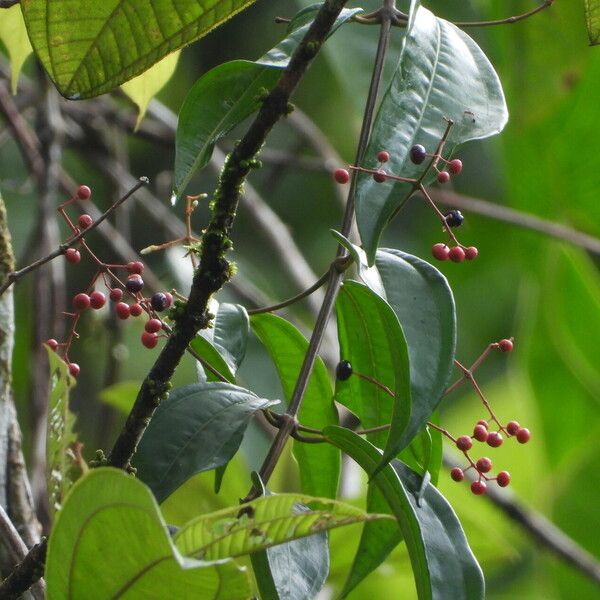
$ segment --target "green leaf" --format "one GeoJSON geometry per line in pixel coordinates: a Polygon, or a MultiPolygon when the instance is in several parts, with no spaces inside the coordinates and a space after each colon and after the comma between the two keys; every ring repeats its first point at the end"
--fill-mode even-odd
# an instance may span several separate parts
{"type": "Polygon", "coordinates": [[[45,571],[48,599],[83,598],[90,600],[102,600],[121,597],[152,599],[196,597],[205,600],[243,600],[251,597],[249,580],[244,568],[239,567],[232,561],[205,562],[181,557],[174,547],[150,490],[139,481],[121,471],[110,468],[100,468],[94,470],[75,484],[56,520],[49,543],[45,571]]]}
{"type": "MultiPolygon", "coordinates": [[[[278,596],[279,600],[312,600],[317,597],[328,577],[330,562],[328,542],[326,531],[268,548],[266,552],[269,566],[278,596]]],[[[306,507],[298,504],[294,509],[299,512],[306,512],[310,510],[306,507]]]]}
{"type": "Polygon", "coordinates": [[[280,600],[279,596],[268,559],[266,550],[262,550],[251,554],[250,557],[256,583],[261,600],[280,600]]]}
{"type": "Polygon", "coordinates": [[[365,429],[391,423],[390,431],[369,434],[369,439],[378,446],[386,448],[384,456],[387,461],[396,456],[400,449],[399,441],[403,439],[411,414],[410,370],[407,344],[402,329],[394,312],[385,300],[367,287],[357,282],[348,281],[341,287],[336,304],[336,309],[341,357],[350,361],[355,372],[373,378],[393,392],[394,397],[371,382],[355,375],[346,380],[336,382],[336,399],[357,415],[365,429]]]}
{"type": "MultiPolygon", "coordinates": [[[[267,349],[277,369],[286,399],[290,401],[309,343],[300,332],[290,323],[284,319],[269,313],[251,316],[251,325],[254,332],[267,349]]],[[[338,450],[326,444],[307,444],[294,441],[294,453],[299,465],[302,491],[309,494],[336,498],[340,469],[340,454],[338,450]]],[[[333,400],[333,393],[328,373],[321,358],[317,357],[304,397],[302,406],[298,416],[299,420],[303,425],[319,429],[338,422],[337,412],[333,400]]]]}
{"type": "Polygon", "coordinates": [[[140,388],[140,383],[136,381],[121,381],[106,388],[99,393],[99,397],[100,401],[114,408],[127,415],[131,409],[134,403],[140,388]]]}
{"type": "MultiPolygon", "coordinates": [[[[201,331],[191,343],[192,348],[213,367],[228,379],[231,383],[235,383],[235,374],[245,356],[249,331],[249,317],[244,307],[236,304],[220,303],[218,307],[212,327],[201,331]]],[[[206,369],[205,377],[209,380],[216,380],[216,376],[206,369]]],[[[202,365],[198,365],[198,368],[203,370],[202,365]]]]}
{"type": "Polygon", "coordinates": [[[183,526],[175,537],[174,542],[177,548],[182,554],[208,560],[216,560],[226,557],[238,557],[287,542],[343,526],[378,519],[394,520],[388,515],[371,515],[355,507],[329,499],[293,494],[279,494],[261,497],[249,503],[200,516],[183,526]],[[311,504],[311,510],[298,509],[299,505],[311,504]]]}
{"type": "Polygon", "coordinates": [[[590,45],[598,45],[600,42],[600,0],[584,0],[586,21],[590,45]]]}
{"type": "Polygon", "coordinates": [[[172,76],[177,66],[180,52],[178,51],[167,56],[140,75],[128,81],[121,86],[123,91],[138,107],[138,117],[136,121],[136,129],[138,128],[145,115],[148,105],[152,99],[166,84],[172,76]]]}
{"type": "Polygon", "coordinates": [[[350,455],[369,475],[384,497],[397,520],[406,543],[413,570],[418,596],[422,600],[481,600],[485,596],[483,574],[469,546],[459,521],[450,505],[436,488],[429,483],[422,491],[422,479],[399,461],[395,460],[377,473],[382,458],[378,449],[352,431],[337,427],[328,427],[324,432],[328,440],[350,455]]]}
{"type": "MultiPolygon", "coordinates": [[[[307,31],[320,5],[301,11],[289,24],[287,37],[256,62],[237,60],[219,65],[201,77],[187,95],[179,114],[176,138],[176,152],[174,182],[174,199],[179,198],[195,172],[205,166],[210,159],[216,142],[259,108],[261,91],[272,89],[281,75],[281,71],[286,67],[293,52],[307,31]]],[[[331,30],[330,35],[362,9],[343,9],[331,30]]]]}
{"type": "Polygon", "coordinates": [[[36,54],[61,94],[70,99],[88,98],[107,92],[144,71],[164,57],[201,37],[251,4],[255,0],[152,0],[104,0],[100,2],[90,2],[86,0],[71,0],[67,2],[54,2],[50,0],[28,1],[20,3],[30,38],[36,54]]]}
{"type": "Polygon", "coordinates": [[[423,427],[439,404],[453,371],[456,342],[456,313],[454,299],[446,278],[434,267],[421,259],[394,249],[384,249],[377,252],[376,265],[385,289],[387,301],[394,311],[402,327],[408,346],[410,362],[411,393],[412,405],[410,421],[399,444],[400,449],[404,448],[423,427]]]}
{"type": "Polygon", "coordinates": [[[169,398],[160,404],[142,438],[133,460],[139,478],[151,488],[160,503],[195,473],[214,469],[227,463],[238,449],[249,421],[256,411],[271,406],[277,402],[262,399],[245,389],[226,383],[217,382],[188,385],[172,392],[169,398]]]}
{"type": "Polygon", "coordinates": [[[11,85],[12,93],[16,95],[19,74],[25,61],[33,51],[28,37],[21,11],[18,5],[7,9],[3,9],[0,21],[0,39],[6,48],[11,64],[11,85]]]}
{"type": "MultiPolygon", "coordinates": [[[[385,169],[404,177],[419,177],[425,165],[414,165],[407,154],[414,143],[423,144],[430,152],[434,151],[446,127],[446,117],[455,123],[450,132],[446,150],[451,151],[457,144],[494,135],[503,129],[508,117],[504,96],[498,77],[489,61],[474,41],[465,33],[447,21],[438,18],[425,8],[420,7],[404,42],[398,68],[380,106],[363,166],[372,167],[377,165],[376,153],[382,149],[389,151],[391,158],[385,169]],[[402,121],[398,124],[398,115],[402,115],[402,121]]],[[[379,238],[389,219],[412,192],[411,184],[389,181],[377,184],[370,176],[364,175],[359,178],[356,201],[357,222],[370,265],[374,260],[379,238]]]]}
{"type": "Polygon", "coordinates": [[[73,446],[77,441],[77,436],[73,430],[75,422],[75,416],[69,409],[69,391],[75,384],[75,380],[69,373],[68,366],[56,353],[47,347],[50,370],[50,390],[48,412],[46,447],[47,457],[47,480],[49,504],[52,513],[59,510],[68,491],[76,478],[75,457],[73,446]]]}

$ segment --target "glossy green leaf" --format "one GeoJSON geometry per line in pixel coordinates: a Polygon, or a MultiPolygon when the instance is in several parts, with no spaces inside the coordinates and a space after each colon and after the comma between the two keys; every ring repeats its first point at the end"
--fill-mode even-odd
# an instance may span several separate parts
{"type": "Polygon", "coordinates": [[[245,429],[254,413],[277,403],[258,397],[248,390],[226,383],[216,382],[189,385],[173,391],[168,399],[160,404],[142,438],[133,460],[139,478],[151,488],[158,501],[162,501],[194,474],[214,469],[227,463],[236,452],[242,440],[245,429]]]}
{"type": "MultiPolygon", "coordinates": [[[[222,303],[218,305],[212,327],[202,330],[196,338],[190,343],[193,349],[214,368],[231,382],[235,384],[235,374],[245,356],[249,331],[249,317],[244,307],[236,304],[222,303]]],[[[210,382],[217,380],[216,376],[207,369],[206,370],[199,364],[198,369],[202,371],[202,380],[207,378],[210,382]]]]}
{"type": "Polygon", "coordinates": [[[99,468],[94,470],[75,484],[56,520],[49,542],[45,573],[48,599],[83,598],[90,600],[104,600],[108,598],[154,599],[195,597],[205,600],[243,600],[252,597],[247,572],[230,560],[207,562],[181,557],[171,541],[155,501],[149,489],[137,480],[121,471],[110,468],[99,468]]]}
{"type": "Polygon", "coordinates": [[[10,58],[11,68],[11,86],[13,94],[16,94],[19,75],[23,65],[26,60],[33,51],[26,30],[21,11],[18,4],[10,8],[2,10],[0,21],[0,40],[5,46],[10,58]]]}
{"type": "MultiPolygon", "coordinates": [[[[270,570],[279,600],[311,600],[317,597],[328,577],[330,562],[327,533],[325,531],[268,548],[266,554],[270,570]]],[[[309,512],[308,508],[299,504],[295,506],[295,511],[302,512],[309,512]]]]}
{"type": "Polygon", "coordinates": [[[49,504],[52,513],[59,510],[67,493],[77,476],[74,464],[75,455],[73,451],[73,446],[77,440],[77,436],[73,430],[75,422],[75,416],[69,409],[69,391],[75,384],[75,379],[70,375],[67,364],[51,349],[47,348],[50,368],[50,391],[48,413],[46,447],[47,457],[47,480],[49,504]]]}
{"type": "Polygon", "coordinates": [[[586,23],[590,45],[596,45],[600,43],[600,0],[584,0],[586,23]]]}
{"type": "Polygon", "coordinates": [[[121,86],[123,91],[138,107],[138,116],[136,122],[136,130],[144,117],[148,106],[154,96],[163,88],[173,75],[178,63],[180,52],[178,51],[167,56],[144,72],[140,75],[128,81],[121,86]]]}
{"type": "Polygon", "coordinates": [[[252,553],[250,557],[256,584],[261,600],[280,600],[278,592],[267,556],[267,551],[263,550],[252,553]]]}
{"type": "MultiPolygon", "coordinates": [[[[286,399],[291,398],[308,346],[307,340],[293,325],[284,319],[270,314],[259,314],[251,317],[251,325],[254,332],[267,349],[278,371],[286,399]]],[[[302,489],[304,493],[336,498],[340,469],[340,454],[338,450],[326,444],[306,444],[294,441],[294,453],[299,465],[302,489]]],[[[304,396],[303,402],[298,418],[303,425],[319,429],[338,422],[329,375],[321,358],[318,356],[304,396]]]]}
{"type": "Polygon", "coordinates": [[[31,42],[38,57],[61,94],[70,99],[86,98],[107,92],[149,68],[163,57],[201,37],[251,4],[255,0],[152,0],[104,0],[100,2],[90,2],[86,0],[72,0],[57,2],[49,0],[26,0],[21,5],[31,42]]]}
{"type": "MultiPolygon", "coordinates": [[[[190,90],[179,113],[176,141],[176,152],[174,182],[174,200],[181,195],[195,172],[205,166],[209,161],[216,142],[260,107],[260,93],[272,88],[281,76],[281,71],[286,67],[293,52],[307,31],[319,7],[312,7],[299,12],[288,27],[288,36],[265,55],[255,62],[237,60],[219,65],[201,77],[190,90]]],[[[343,9],[331,30],[330,35],[354,15],[363,9],[343,9]]]]}
{"type": "Polygon", "coordinates": [[[436,488],[430,484],[421,491],[422,479],[397,459],[377,473],[382,458],[378,449],[352,431],[336,427],[328,427],[324,432],[328,440],[348,454],[367,472],[381,492],[398,522],[409,553],[419,599],[444,600],[451,598],[455,600],[482,600],[485,595],[483,574],[468,544],[461,526],[452,508],[436,488]]]}
{"type": "Polygon", "coordinates": [[[440,402],[453,371],[456,340],[456,310],[452,292],[445,277],[433,266],[419,258],[394,249],[385,249],[377,252],[376,263],[386,294],[387,301],[394,311],[402,327],[408,346],[410,362],[412,407],[409,425],[399,443],[400,449],[404,448],[423,427],[440,402]]]}
{"type": "Polygon", "coordinates": [[[287,542],[329,530],[337,527],[379,519],[394,520],[388,515],[378,515],[368,514],[358,508],[333,500],[293,494],[279,494],[261,497],[244,505],[231,507],[214,513],[199,516],[181,528],[175,537],[174,542],[177,548],[182,554],[208,560],[215,560],[226,557],[237,557],[287,542]],[[311,506],[310,510],[298,509],[297,504],[311,506]]]}
{"type": "Polygon", "coordinates": [[[360,418],[363,427],[369,428],[392,423],[389,431],[369,434],[369,439],[380,447],[385,447],[385,461],[395,456],[401,449],[399,442],[403,437],[411,415],[410,369],[407,344],[402,329],[394,312],[387,302],[367,287],[357,282],[347,281],[341,288],[336,304],[336,309],[341,357],[351,363],[354,371],[372,378],[393,392],[394,397],[373,383],[358,376],[352,376],[345,381],[338,381],[336,385],[336,399],[346,406],[360,418]]]}
{"type": "MultiPolygon", "coordinates": [[[[476,43],[465,33],[447,21],[438,18],[425,8],[419,7],[405,41],[397,70],[383,99],[376,118],[363,166],[372,167],[377,165],[376,153],[383,148],[390,152],[391,158],[385,169],[405,177],[419,177],[425,165],[414,165],[407,154],[414,143],[423,144],[430,152],[434,151],[446,128],[446,118],[454,121],[445,150],[450,152],[457,144],[494,135],[502,130],[508,119],[506,104],[499,80],[491,64],[476,43]],[[402,123],[398,123],[398,115],[402,115],[402,123]]],[[[377,184],[370,176],[364,175],[359,178],[356,201],[356,215],[361,238],[370,263],[374,261],[379,238],[389,219],[413,190],[410,184],[389,181],[377,184]]]]}

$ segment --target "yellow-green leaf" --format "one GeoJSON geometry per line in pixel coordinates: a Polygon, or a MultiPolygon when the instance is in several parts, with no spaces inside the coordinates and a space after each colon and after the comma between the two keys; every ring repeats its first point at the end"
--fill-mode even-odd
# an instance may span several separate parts
{"type": "Polygon", "coordinates": [[[164,57],[201,37],[254,2],[254,0],[144,0],[104,0],[100,1],[78,0],[22,0],[21,6],[31,42],[36,54],[61,94],[70,99],[88,98],[107,92],[145,71],[164,57]]]}
{"type": "Polygon", "coordinates": [[[596,45],[600,44],[600,0],[584,0],[586,21],[590,45],[596,45]]]}
{"type": "Polygon", "coordinates": [[[124,93],[138,106],[138,117],[136,123],[136,130],[144,117],[149,103],[152,99],[166,84],[172,76],[176,68],[179,59],[180,51],[178,51],[170,54],[143,73],[125,83],[121,86],[124,93]]]}
{"type": "Polygon", "coordinates": [[[19,74],[25,61],[33,51],[27,35],[25,24],[19,6],[16,5],[8,9],[3,10],[0,19],[0,39],[5,46],[9,56],[11,64],[11,86],[13,94],[16,92],[19,74]]]}

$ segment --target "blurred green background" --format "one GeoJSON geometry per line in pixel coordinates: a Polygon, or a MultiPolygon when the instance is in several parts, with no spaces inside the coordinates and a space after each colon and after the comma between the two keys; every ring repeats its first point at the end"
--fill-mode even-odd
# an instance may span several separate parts
{"type": "MultiPolygon", "coordinates": [[[[513,355],[495,355],[481,368],[480,382],[502,419],[517,419],[534,432],[529,446],[505,445],[496,456],[513,476],[512,488],[524,502],[540,511],[593,554],[600,556],[598,507],[600,503],[600,285],[598,257],[535,232],[467,213],[462,240],[479,247],[480,257],[474,263],[440,266],[450,282],[457,302],[459,328],[458,359],[469,364],[490,342],[513,335],[516,341],[513,355]]],[[[557,0],[552,8],[519,24],[469,30],[495,66],[503,83],[511,116],[507,128],[499,137],[465,146],[458,153],[465,165],[463,174],[451,183],[457,192],[512,207],[600,236],[600,108],[600,49],[588,47],[582,0],[557,0]]],[[[598,598],[598,587],[546,551],[493,506],[442,474],[439,485],[457,510],[486,575],[489,600],[516,598],[545,599],[598,598]]],[[[73,399],[88,459],[97,447],[110,447],[124,416],[100,400],[104,388],[123,382],[116,397],[128,402],[146,372],[155,355],[138,344],[142,323],[115,323],[106,313],[85,316],[72,357],[83,367],[73,399]]],[[[352,161],[376,42],[377,28],[349,24],[331,39],[296,95],[296,104],[316,122],[345,161],[352,161]]],[[[323,273],[336,250],[329,228],[339,228],[341,208],[329,175],[292,164],[284,167],[270,166],[253,175],[250,182],[284,221],[316,274],[323,273]]],[[[256,59],[284,36],[284,26],[274,24],[274,16],[291,16],[306,2],[259,0],[252,7],[183,52],[174,77],[157,98],[176,112],[195,79],[217,64],[236,58],[256,59]]],[[[218,497],[213,494],[211,473],[197,478],[165,502],[166,519],[177,524],[201,510],[234,503],[248,490],[247,464],[254,469],[261,462],[267,442],[259,427],[252,427],[218,497]]],[[[26,256],[36,219],[37,198],[15,143],[4,135],[0,149],[0,188],[6,200],[18,258],[26,256]]],[[[235,257],[241,274],[270,298],[280,299],[297,293],[281,260],[273,260],[272,249],[241,211],[235,230],[235,257]]],[[[32,450],[29,401],[33,276],[16,286],[17,340],[14,365],[16,397],[28,452],[32,450]]],[[[170,176],[174,155],[173,146],[158,146],[138,136],[115,133],[135,176],[149,175],[154,191],[168,207],[170,176]]],[[[386,232],[383,244],[426,257],[440,236],[439,221],[415,198],[386,232]]],[[[416,598],[406,554],[401,546],[350,598],[416,598]]],[[[424,1],[439,16],[459,21],[498,18],[530,10],[534,0],[424,1]]],[[[76,180],[90,184],[98,207],[108,207],[116,190],[94,163],[94,140],[65,150],[64,164],[76,180]]],[[[262,396],[281,397],[277,376],[265,353],[253,339],[239,381],[262,396]]],[[[455,434],[466,433],[483,412],[474,394],[465,388],[442,404],[442,423],[455,434]]],[[[128,211],[127,223],[117,223],[137,250],[171,237],[138,206],[128,211]]],[[[333,531],[330,591],[344,582],[359,531],[351,528],[333,531]]],[[[267,148],[314,157],[289,124],[278,124],[267,148]]],[[[168,287],[175,285],[186,291],[185,274],[159,253],[146,260],[168,287]]],[[[293,461],[287,456],[270,485],[275,491],[297,487],[293,461]]],[[[91,275],[83,261],[80,267],[67,267],[66,298],[81,290],[91,275]]],[[[215,177],[206,170],[195,176],[189,192],[211,191],[215,177]]],[[[177,385],[194,381],[195,367],[187,358],[175,377],[177,385]]],[[[288,312],[309,331],[311,317],[304,304],[288,312]]],[[[397,59],[402,30],[395,29],[388,75],[397,59]]],[[[362,502],[354,471],[349,471],[350,500],[362,502]]],[[[88,240],[100,255],[111,256],[99,235],[88,240]]],[[[206,210],[198,210],[193,222],[198,232],[206,222],[206,210]]],[[[374,10],[380,3],[372,0],[347,4],[374,10]]],[[[122,113],[133,114],[133,105],[119,97],[122,113]]],[[[24,72],[35,79],[37,72],[31,58],[24,72]]],[[[220,298],[238,301],[234,291],[225,290],[220,298]]],[[[181,217],[182,206],[170,210],[181,217]]]]}

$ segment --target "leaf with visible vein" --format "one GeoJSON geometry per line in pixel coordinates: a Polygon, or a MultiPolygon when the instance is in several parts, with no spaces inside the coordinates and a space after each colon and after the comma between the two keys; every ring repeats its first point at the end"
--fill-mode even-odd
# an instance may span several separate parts
{"type": "MultiPolygon", "coordinates": [[[[379,108],[363,166],[372,167],[377,165],[376,153],[384,148],[392,155],[385,169],[404,177],[419,177],[425,165],[414,165],[409,158],[409,150],[416,143],[423,144],[430,152],[434,151],[446,128],[446,118],[454,122],[446,147],[446,155],[458,144],[494,135],[502,130],[509,118],[502,88],[496,72],[478,45],[465,33],[449,22],[438,18],[425,8],[419,7],[412,28],[405,39],[399,65],[379,108]],[[403,115],[399,123],[398,115],[403,115]]],[[[374,262],[379,238],[389,219],[402,204],[412,188],[411,184],[389,181],[382,183],[375,182],[371,176],[360,175],[357,189],[356,206],[357,223],[370,264],[374,262]]]]}
{"type": "Polygon", "coordinates": [[[227,463],[238,449],[249,421],[256,411],[276,404],[276,402],[260,398],[248,390],[227,383],[213,382],[188,385],[173,391],[168,399],[160,404],[142,438],[133,460],[139,478],[151,488],[160,503],[194,474],[214,469],[227,463]]]}
{"type": "Polygon", "coordinates": [[[215,560],[227,557],[237,557],[339,527],[379,519],[394,520],[390,515],[378,515],[366,513],[362,510],[335,500],[295,494],[279,494],[261,497],[244,505],[229,508],[213,513],[202,515],[183,526],[173,540],[177,548],[182,554],[208,560],[215,560]],[[298,509],[298,505],[310,505],[310,510],[298,509]]]}
{"type": "Polygon", "coordinates": [[[451,506],[438,490],[429,483],[422,491],[422,479],[397,459],[380,470],[381,454],[379,450],[352,431],[336,427],[328,427],[324,432],[327,439],[352,457],[372,479],[372,484],[377,486],[397,520],[403,537],[406,543],[413,570],[419,600],[482,600],[485,596],[485,586],[482,571],[469,546],[459,521],[451,506]]]}
{"type": "Polygon", "coordinates": [[[105,600],[109,598],[143,598],[147,600],[161,600],[165,598],[201,598],[205,600],[246,600],[252,596],[247,571],[231,560],[207,562],[182,557],[173,545],[157,505],[149,489],[138,480],[120,470],[109,468],[99,468],[91,471],[73,486],[55,522],[49,542],[45,571],[48,600],[62,600],[66,598],[84,598],[88,600],[105,600]]]}
{"type": "Polygon", "coordinates": [[[141,73],[167,55],[202,37],[251,4],[254,0],[124,0],[86,0],[28,0],[20,3],[32,45],[36,54],[61,94],[70,99],[82,99],[105,93],[141,73]]]}
{"type": "MultiPolygon", "coordinates": [[[[269,314],[260,314],[251,316],[251,327],[270,355],[278,371],[286,399],[290,401],[309,343],[294,326],[283,318],[269,314]]],[[[294,440],[294,454],[299,466],[302,491],[314,495],[336,498],[340,469],[340,452],[328,444],[307,444],[294,440]]],[[[314,428],[321,429],[326,426],[339,423],[329,376],[321,358],[317,357],[312,374],[309,380],[298,417],[301,424],[314,428]]]]}
{"type": "Polygon", "coordinates": [[[600,42],[600,0],[584,0],[586,23],[590,45],[598,45],[600,42]]]}

